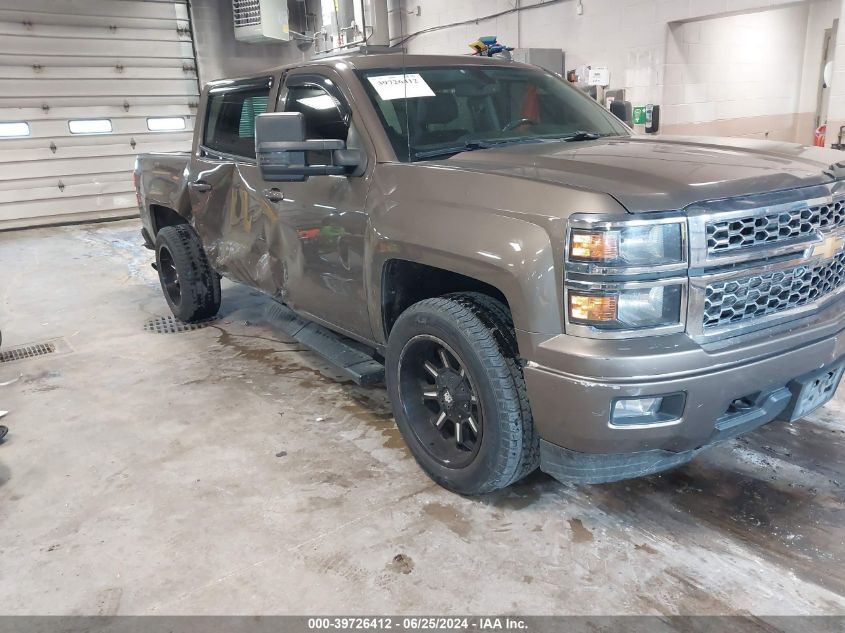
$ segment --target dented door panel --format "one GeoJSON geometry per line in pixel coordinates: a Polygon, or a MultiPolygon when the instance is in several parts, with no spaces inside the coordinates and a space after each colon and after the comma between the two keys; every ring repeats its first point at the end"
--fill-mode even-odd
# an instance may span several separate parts
{"type": "Polygon", "coordinates": [[[210,185],[211,189],[207,192],[191,191],[195,228],[200,236],[212,265],[218,272],[231,279],[257,287],[271,295],[276,294],[280,283],[278,260],[271,256],[267,237],[278,218],[275,210],[254,187],[259,171],[254,164],[231,162],[217,162],[199,161],[205,167],[197,172],[195,182],[210,185]]]}

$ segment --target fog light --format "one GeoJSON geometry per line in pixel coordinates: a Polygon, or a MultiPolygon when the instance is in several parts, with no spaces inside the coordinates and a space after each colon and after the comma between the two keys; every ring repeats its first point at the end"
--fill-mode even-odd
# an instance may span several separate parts
{"type": "Polygon", "coordinates": [[[614,427],[669,425],[679,423],[682,417],[685,403],[685,394],[681,393],[667,395],[642,397],[638,398],[622,398],[615,400],[612,407],[610,424],[614,427]]]}
{"type": "Polygon", "coordinates": [[[625,399],[617,400],[614,406],[613,415],[613,420],[636,418],[650,417],[654,418],[662,405],[663,397],[653,397],[651,398],[645,398],[625,399]]]}

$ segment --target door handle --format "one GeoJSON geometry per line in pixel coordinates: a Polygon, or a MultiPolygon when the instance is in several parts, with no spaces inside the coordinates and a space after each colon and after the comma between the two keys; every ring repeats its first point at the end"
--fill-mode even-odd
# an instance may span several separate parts
{"type": "Polygon", "coordinates": [[[206,193],[212,191],[212,185],[206,182],[202,181],[196,181],[192,182],[189,182],[188,185],[190,189],[198,193],[206,193]]]}
{"type": "Polygon", "coordinates": [[[282,191],[277,188],[270,188],[263,190],[263,194],[266,199],[271,202],[276,203],[280,202],[284,200],[284,195],[282,191]]]}

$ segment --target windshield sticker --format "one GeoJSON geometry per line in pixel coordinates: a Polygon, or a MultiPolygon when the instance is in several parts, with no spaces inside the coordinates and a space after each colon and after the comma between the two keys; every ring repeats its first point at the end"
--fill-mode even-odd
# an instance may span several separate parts
{"type": "Polygon", "coordinates": [[[391,100],[407,98],[430,97],[435,96],[434,92],[421,76],[420,74],[405,74],[403,75],[389,75],[374,77],[368,77],[369,82],[372,84],[381,99],[386,101],[391,100]]]}

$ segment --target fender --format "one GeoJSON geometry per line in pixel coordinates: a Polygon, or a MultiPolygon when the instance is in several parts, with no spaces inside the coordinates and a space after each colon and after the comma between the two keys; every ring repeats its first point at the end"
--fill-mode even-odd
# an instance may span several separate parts
{"type": "Polygon", "coordinates": [[[443,269],[486,283],[500,291],[508,301],[516,328],[528,332],[553,335],[562,333],[562,267],[555,264],[562,261],[567,214],[552,213],[542,208],[557,200],[566,200],[574,211],[593,211],[626,214],[625,210],[609,196],[578,190],[567,190],[562,186],[518,178],[447,168],[430,164],[406,164],[391,163],[377,165],[368,205],[370,223],[367,239],[370,255],[366,269],[368,305],[375,335],[384,337],[384,324],[381,310],[382,272],[388,260],[399,259],[443,269]]]}
{"type": "Polygon", "coordinates": [[[146,153],[138,156],[135,169],[138,176],[138,191],[141,201],[141,217],[144,225],[153,236],[160,227],[154,226],[152,207],[157,206],[170,209],[191,222],[191,204],[186,185],[190,158],[188,153],[146,153]]]}

